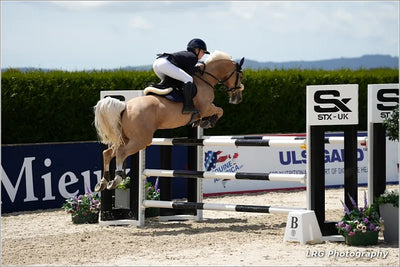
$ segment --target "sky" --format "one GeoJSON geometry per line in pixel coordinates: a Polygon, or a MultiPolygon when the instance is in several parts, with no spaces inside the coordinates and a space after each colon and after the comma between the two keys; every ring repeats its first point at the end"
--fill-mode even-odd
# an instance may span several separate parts
{"type": "Polygon", "coordinates": [[[128,66],[140,66],[152,64],[158,53],[185,50],[188,42],[193,38],[201,38],[206,42],[209,51],[219,50],[228,53],[234,60],[242,57],[263,62],[310,61],[346,57],[357,57],[368,54],[377,54],[399,56],[399,1],[220,1],[19,1],[1,0],[1,68],[20,67],[48,68],[71,71],[120,68],[128,66]]]}

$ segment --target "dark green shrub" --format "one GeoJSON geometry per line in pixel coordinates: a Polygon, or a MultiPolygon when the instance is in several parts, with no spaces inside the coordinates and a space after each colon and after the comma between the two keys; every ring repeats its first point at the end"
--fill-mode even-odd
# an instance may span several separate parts
{"type": "MultiPolygon", "coordinates": [[[[93,124],[93,108],[99,99],[101,90],[143,90],[149,82],[159,81],[153,71],[97,71],[87,72],[41,71],[21,72],[17,70],[8,70],[2,73],[1,81],[2,115],[2,144],[79,141],[89,141],[98,140],[93,124]]],[[[399,83],[398,70],[390,69],[362,70],[353,71],[349,70],[326,71],[320,70],[251,70],[245,69],[243,82],[245,89],[243,93],[243,102],[237,105],[228,104],[228,97],[225,91],[217,89],[215,103],[224,109],[224,115],[220,120],[215,128],[205,130],[206,135],[262,134],[275,133],[298,133],[305,132],[305,97],[307,85],[342,84],[359,84],[359,130],[366,130],[367,106],[367,85],[378,83],[399,83]]],[[[173,136],[186,136],[186,127],[181,127],[172,131],[173,136]]],[[[156,136],[162,133],[157,131],[156,136]]]]}

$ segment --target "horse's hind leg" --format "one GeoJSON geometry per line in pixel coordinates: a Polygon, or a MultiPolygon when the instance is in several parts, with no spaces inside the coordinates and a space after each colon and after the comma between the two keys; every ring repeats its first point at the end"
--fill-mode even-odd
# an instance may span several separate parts
{"type": "Polygon", "coordinates": [[[109,180],[107,184],[107,189],[110,190],[117,188],[118,186],[126,176],[125,172],[124,163],[125,160],[128,155],[126,152],[126,146],[120,146],[116,151],[116,167],[115,176],[113,180],[109,180]]]}
{"type": "Polygon", "coordinates": [[[125,146],[121,146],[117,149],[116,154],[116,170],[114,179],[108,182],[107,187],[107,189],[111,190],[117,188],[118,186],[126,176],[125,171],[124,173],[123,166],[124,162],[127,157],[136,153],[140,150],[144,148],[151,143],[151,134],[150,137],[149,141],[141,140],[141,142],[129,141],[125,146]]]}
{"type": "Polygon", "coordinates": [[[96,184],[95,189],[96,193],[97,192],[103,191],[107,186],[108,181],[109,182],[111,177],[110,174],[109,167],[110,169],[110,163],[112,158],[115,157],[115,150],[111,149],[113,148],[109,148],[103,151],[103,168],[104,172],[103,177],[100,182],[96,184]]]}

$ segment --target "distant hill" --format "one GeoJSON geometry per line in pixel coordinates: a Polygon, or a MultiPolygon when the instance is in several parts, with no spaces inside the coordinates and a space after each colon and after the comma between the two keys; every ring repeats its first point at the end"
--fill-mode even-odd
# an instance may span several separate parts
{"type": "Polygon", "coordinates": [[[244,64],[244,68],[257,69],[321,69],[325,70],[348,69],[354,70],[361,69],[388,68],[395,69],[399,67],[399,58],[388,55],[365,55],[360,57],[354,58],[345,58],[331,59],[315,61],[292,61],[279,63],[275,62],[260,62],[248,59],[245,60],[244,64]]]}
{"type": "MultiPolygon", "coordinates": [[[[388,68],[393,69],[399,69],[399,57],[393,57],[389,55],[364,55],[360,57],[350,58],[342,58],[313,61],[299,61],[277,62],[260,62],[246,58],[242,68],[247,69],[297,69],[319,69],[326,70],[349,69],[353,70],[362,69],[388,68]]],[[[114,69],[110,69],[111,71],[116,70],[129,70],[146,71],[152,69],[152,65],[145,65],[141,66],[130,66],[114,69]]],[[[17,68],[23,72],[37,70],[34,68],[29,68],[26,67],[22,68],[17,68]]],[[[51,69],[40,69],[43,71],[51,71],[51,69]]],[[[237,58],[236,61],[240,61],[237,58]]],[[[3,72],[6,69],[2,69],[3,72]]]]}
{"type": "MultiPolygon", "coordinates": [[[[353,58],[344,58],[332,59],[313,61],[299,61],[277,62],[261,62],[249,59],[245,59],[243,66],[244,69],[248,68],[249,69],[321,69],[325,70],[348,69],[354,70],[361,69],[388,68],[395,69],[399,68],[399,58],[388,55],[364,55],[364,56],[353,58]]],[[[145,66],[140,66],[134,67],[130,66],[121,69],[132,70],[150,70],[152,65],[147,65],[145,66]]]]}

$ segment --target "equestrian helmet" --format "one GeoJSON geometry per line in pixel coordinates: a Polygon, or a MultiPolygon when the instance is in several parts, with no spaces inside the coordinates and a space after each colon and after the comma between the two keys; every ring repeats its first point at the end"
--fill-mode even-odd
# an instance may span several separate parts
{"type": "Polygon", "coordinates": [[[197,48],[201,49],[205,51],[205,54],[209,54],[211,53],[207,51],[207,47],[205,42],[203,40],[196,38],[190,41],[187,46],[187,50],[190,51],[196,48],[197,48]]]}

